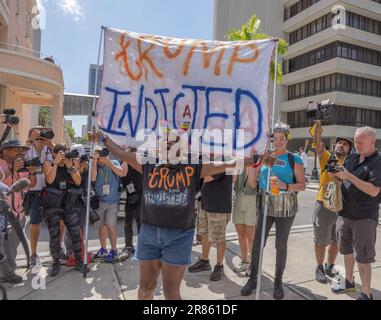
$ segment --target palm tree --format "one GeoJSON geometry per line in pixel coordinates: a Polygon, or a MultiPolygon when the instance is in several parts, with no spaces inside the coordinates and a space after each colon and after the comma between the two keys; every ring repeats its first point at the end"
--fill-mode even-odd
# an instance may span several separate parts
{"type": "Polygon", "coordinates": [[[44,127],[48,127],[49,125],[49,119],[50,111],[49,107],[41,107],[39,108],[38,121],[38,125],[44,127]]]}
{"type": "MultiPolygon", "coordinates": [[[[261,26],[261,20],[254,14],[240,29],[236,29],[232,30],[225,35],[225,38],[230,41],[235,41],[260,40],[273,38],[267,34],[262,33],[261,26]]],[[[284,55],[287,51],[288,47],[288,43],[283,39],[279,38],[278,49],[278,56],[284,55]]],[[[278,62],[277,71],[277,83],[281,83],[283,79],[282,65],[278,62]]],[[[275,61],[273,60],[271,64],[270,72],[271,74],[271,78],[274,82],[274,75],[275,61]]]]}

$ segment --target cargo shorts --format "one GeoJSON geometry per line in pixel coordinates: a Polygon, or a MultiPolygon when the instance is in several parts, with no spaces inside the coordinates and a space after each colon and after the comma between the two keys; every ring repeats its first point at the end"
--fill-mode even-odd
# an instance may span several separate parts
{"type": "Polygon", "coordinates": [[[200,213],[198,226],[199,226],[198,234],[203,237],[203,236],[208,235],[208,240],[213,243],[226,241],[226,229],[227,225],[230,220],[231,214],[229,213],[214,213],[208,212],[202,209],[200,213]]]}

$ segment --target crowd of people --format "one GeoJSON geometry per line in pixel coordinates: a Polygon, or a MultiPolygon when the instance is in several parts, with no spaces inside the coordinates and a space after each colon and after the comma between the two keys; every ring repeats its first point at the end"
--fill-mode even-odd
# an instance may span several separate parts
{"type": "MultiPolygon", "coordinates": [[[[84,237],[88,181],[90,175],[92,221],[99,231],[99,250],[88,259],[98,259],[106,263],[114,263],[134,256],[139,262],[140,275],[138,299],[152,299],[159,275],[162,275],[165,299],[181,299],[180,285],[185,272],[196,273],[210,270],[210,281],[220,281],[224,276],[224,261],[226,245],[226,228],[231,219],[235,226],[239,240],[241,262],[233,269],[236,273],[249,278],[240,293],[244,296],[250,295],[257,287],[262,234],[266,242],[271,229],[275,224],[275,241],[276,255],[274,289],[274,299],[284,299],[283,276],[286,267],[289,235],[298,209],[298,194],[306,189],[307,156],[304,147],[299,148],[299,154],[288,152],[289,126],[278,122],[273,131],[272,150],[260,157],[245,159],[243,170],[228,174],[226,169],[236,167],[235,161],[210,162],[192,161],[193,155],[169,152],[172,146],[180,141],[179,133],[168,130],[165,141],[166,145],[155,154],[144,156],[153,157],[153,161],[142,161],[142,153],[132,147],[119,145],[103,134],[90,134],[89,138],[97,144],[91,155],[87,155],[82,145],[53,144],[54,134],[50,128],[32,127],[25,143],[18,139],[17,125],[12,125],[14,138],[3,141],[0,148],[0,182],[9,188],[20,179],[30,179],[29,189],[8,194],[7,203],[23,228],[29,222],[29,239],[31,251],[31,267],[39,265],[38,246],[42,221],[46,223],[49,233],[49,246],[53,263],[49,274],[53,277],[59,275],[62,261],[80,272],[89,272],[84,264],[84,237]],[[119,252],[117,246],[117,217],[121,190],[127,193],[125,209],[125,248],[119,252]],[[196,263],[190,265],[195,238],[202,247],[201,255],[196,263]],[[217,260],[213,269],[208,256],[214,243],[217,250],[217,260]],[[133,223],[135,219],[138,231],[137,244],[133,243],[133,223]],[[89,156],[93,158],[93,165],[89,173],[89,156]]],[[[323,143],[321,122],[316,121],[313,137],[320,166],[320,179],[313,221],[316,262],[315,279],[321,283],[327,283],[327,277],[336,277],[335,261],[339,252],[344,255],[346,278],[333,292],[340,293],[356,290],[353,274],[354,264],[358,263],[362,287],[358,300],[371,300],[371,265],[375,260],[375,247],[381,187],[381,158],[376,149],[376,131],[369,127],[357,129],[354,140],[338,136],[332,155],[323,143]],[[326,205],[327,190],[333,183],[338,187],[335,196],[342,198],[341,209],[336,211],[326,205]]],[[[6,238],[0,236],[0,251],[7,256],[0,269],[1,281],[14,284],[23,282],[23,278],[16,274],[16,256],[20,241],[11,229],[6,238]]]]}

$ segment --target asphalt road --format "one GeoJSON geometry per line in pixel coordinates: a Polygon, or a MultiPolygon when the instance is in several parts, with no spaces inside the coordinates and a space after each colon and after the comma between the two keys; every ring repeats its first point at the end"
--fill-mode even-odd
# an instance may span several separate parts
{"type": "MultiPolygon", "coordinates": [[[[303,226],[312,224],[312,219],[316,196],[316,191],[311,189],[307,189],[306,191],[301,193],[298,195],[299,205],[299,211],[295,219],[294,226],[303,226]]],[[[39,244],[38,245],[38,252],[49,252],[49,236],[48,231],[45,224],[43,222],[42,226],[39,244]]],[[[94,226],[90,226],[89,231],[89,248],[99,247],[98,235],[98,231],[94,226]]],[[[124,219],[119,217],[117,226],[118,232],[118,245],[124,245],[124,219]]],[[[229,222],[227,229],[227,233],[231,233],[235,232],[235,228],[233,224],[229,222]]],[[[26,233],[29,238],[29,224],[26,227],[26,233]]],[[[24,253],[20,247],[20,254],[24,253]]],[[[136,227],[135,229],[135,234],[136,236],[136,227]]]]}

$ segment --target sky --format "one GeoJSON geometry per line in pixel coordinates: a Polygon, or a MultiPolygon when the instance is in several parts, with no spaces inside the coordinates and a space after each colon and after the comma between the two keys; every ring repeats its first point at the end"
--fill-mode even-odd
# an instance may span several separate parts
{"type": "MultiPolygon", "coordinates": [[[[39,0],[44,9],[39,12],[45,12],[44,16],[39,20],[42,27],[42,46],[41,51],[44,55],[53,56],[56,62],[60,64],[63,71],[65,84],[65,92],[84,94],[88,94],[88,72],[90,64],[95,64],[97,60],[101,25],[131,31],[174,37],[202,39],[212,39],[213,31],[213,0],[39,0]]],[[[73,126],[76,131],[76,136],[81,136],[81,126],[86,123],[86,117],[66,117],[73,122],[73,126]]]]}

